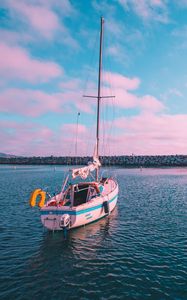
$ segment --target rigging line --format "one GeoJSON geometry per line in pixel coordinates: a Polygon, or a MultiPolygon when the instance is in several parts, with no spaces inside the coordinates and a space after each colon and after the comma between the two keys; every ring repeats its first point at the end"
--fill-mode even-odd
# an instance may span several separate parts
{"type": "MultiPolygon", "coordinates": [[[[96,57],[96,49],[97,49],[96,45],[98,41],[99,32],[97,31],[96,30],[94,45],[94,49],[93,49],[91,57],[89,67],[90,65],[92,69],[93,65],[94,58],[96,57]]],[[[86,78],[85,84],[83,88],[83,94],[85,94],[85,92],[87,89],[88,82],[90,78],[90,73],[92,72],[88,72],[88,74],[86,78]]]]}
{"type": "MultiPolygon", "coordinates": [[[[115,136],[114,133],[115,127],[114,129],[115,114],[115,106],[116,104],[112,98],[112,112],[111,116],[112,114],[111,121],[109,131],[109,138],[111,136],[115,136]]],[[[116,143],[112,143],[113,146],[114,144],[116,148],[116,143]]]]}
{"type": "Polygon", "coordinates": [[[108,138],[109,132],[110,116],[109,103],[107,102],[104,107],[105,107],[104,114],[104,134],[105,134],[103,138],[104,140],[105,155],[109,153],[107,152],[110,152],[110,148],[109,137],[108,138]]]}
{"type": "Polygon", "coordinates": [[[78,126],[79,128],[79,122],[80,112],[77,113],[76,128],[76,132],[75,147],[75,157],[77,157],[77,145],[78,133],[78,128],[79,130],[78,126]]]}
{"type": "MultiPolygon", "coordinates": [[[[114,88],[113,90],[113,86],[111,82],[112,82],[111,77],[112,74],[111,73],[112,68],[111,65],[110,55],[108,55],[107,58],[107,62],[109,66],[108,70],[109,71],[105,73],[106,79],[106,81],[108,84],[107,88],[109,89],[109,94],[112,95],[116,95],[115,90],[114,88]]],[[[110,123],[110,121],[108,121],[109,125],[109,130],[108,130],[107,131],[107,150],[108,148],[110,154],[111,150],[111,147],[110,138],[112,134],[113,125],[115,116],[115,111],[114,109],[115,107],[113,99],[112,100],[112,106],[113,110],[112,111],[112,115],[110,119],[112,119],[110,123]]],[[[108,40],[108,36],[105,36],[106,41],[108,40]]],[[[104,47],[106,44],[107,43],[104,43],[104,47]]],[[[107,110],[108,108],[109,104],[108,106],[107,104],[107,110]]],[[[108,128],[107,126],[107,130],[108,128]]]]}
{"type": "MultiPolygon", "coordinates": [[[[99,43],[98,42],[100,33],[99,30],[96,30],[95,37],[94,46],[90,60],[89,66],[92,66],[88,69],[92,69],[93,70],[92,75],[93,75],[95,71],[95,75],[96,73],[96,64],[94,64],[95,59],[96,61],[97,49],[98,47],[95,46],[99,43]]],[[[90,77],[91,71],[87,72],[87,75],[83,89],[83,94],[85,94],[85,93],[88,88],[88,84],[90,80],[91,75],[90,77]]],[[[94,111],[95,112],[91,114],[91,119],[89,116],[89,124],[93,124],[93,121],[95,125],[95,121],[96,109],[95,104],[92,108],[94,111]]],[[[89,153],[89,155],[91,154],[92,157],[93,153],[90,153],[90,143],[92,144],[92,138],[91,140],[89,136],[89,141],[90,140],[91,141],[86,144],[85,151],[86,151],[85,155],[89,153]]],[[[93,132],[93,127],[92,125],[89,127],[90,133],[93,132]]],[[[94,140],[94,146],[95,144],[95,138],[94,140]]],[[[93,134],[90,136],[94,136],[93,134]]]]}
{"type": "MultiPolygon", "coordinates": [[[[112,130],[114,121],[114,114],[115,116],[114,109],[114,100],[112,96],[112,108],[113,108],[112,112],[112,116],[110,115],[111,122],[109,121],[108,120],[109,126],[106,128],[109,128],[109,130],[107,130],[107,149],[110,155],[111,149],[111,147],[110,138],[112,134],[112,130]]],[[[110,72],[106,72],[105,76],[107,76],[105,77],[109,79],[105,79],[107,80],[105,81],[109,83],[108,90],[109,88],[109,94],[115,94],[112,89],[113,85],[111,83],[110,74],[111,76],[110,72]]],[[[107,110],[109,106],[107,102],[107,110]]],[[[111,70],[111,67],[110,68],[111,70]]]]}
{"type": "Polygon", "coordinates": [[[95,146],[96,141],[95,134],[95,126],[96,110],[96,106],[93,106],[93,110],[92,112],[89,116],[89,121],[88,119],[89,125],[88,127],[87,125],[87,129],[88,133],[85,133],[85,139],[87,142],[85,144],[85,155],[93,157],[93,150],[95,146]]]}
{"type": "MultiPolygon", "coordinates": [[[[111,79],[111,72],[108,72],[109,86],[109,90],[110,88],[111,95],[116,95],[116,94],[115,90],[114,85],[111,84],[112,80],[111,79]]],[[[111,71],[112,69],[111,57],[109,53],[107,56],[107,58],[108,70],[111,71]]],[[[106,38],[106,45],[111,45],[110,39],[110,35],[106,35],[105,40],[106,38]]],[[[113,45],[113,42],[112,43],[113,45]]]]}
{"type": "MultiPolygon", "coordinates": [[[[108,133],[108,140],[111,140],[111,137],[113,136],[114,132],[114,122],[116,113],[115,112],[117,98],[114,103],[114,99],[112,99],[112,101],[111,120],[108,133]]],[[[115,94],[116,96],[116,93],[115,89],[114,84],[112,84],[111,74],[109,71],[108,75],[109,79],[110,86],[109,84],[111,92],[115,94]]],[[[117,146],[116,143],[113,143],[112,140],[110,144],[110,141],[109,143],[112,147],[113,148],[117,146]]],[[[111,152],[117,152],[113,150],[115,149],[109,149],[113,151],[111,152]]]]}
{"type": "MultiPolygon", "coordinates": [[[[108,144],[106,143],[107,139],[107,125],[106,125],[108,121],[107,122],[108,110],[108,100],[102,107],[104,108],[103,111],[103,131],[102,144],[103,142],[103,154],[106,155],[106,151],[108,148],[108,144]]],[[[107,84],[106,76],[106,72],[103,72],[102,89],[104,91],[104,95],[107,94],[110,96],[103,96],[103,98],[112,98],[116,96],[112,96],[113,94],[107,92],[108,88],[106,84],[107,84]]],[[[104,35],[103,50],[104,53],[106,53],[107,45],[106,41],[107,41],[106,35],[104,35]]],[[[104,70],[107,70],[107,63],[108,55],[103,55],[105,59],[103,61],[104,70]],[[106,56],[107,56],[107,60],[106,57],[106,56]]]]}
{"type": "MultiPolygon", "coordinates": [[[[106,129],[107,115],[107,110],[106,112],[108,105],[107,103],[104,103],[104,105],[102,105],[102,126],[103,128],[102,133],[103,131],[102,140],[102,146],[103,154],[105,157],[106,153],[106,131],[107,133],[106,129]]],[[[104,81],[103,79],[102,86],[103,91],[104,89],[104,81]]]]}
{"type": "MultiPolygon", "coordinates": [[[[102,112],[102,126],[103,128],[102,133],[103,131],[102,140],[102,145],[103,155],[106,155],[106,139],[107,135],[106,130],[107,114],[107,105],[108,107],[107,103],[104,103],[102,112]]],[[[104,91],[104,79],[102,85],[104,91]]]]}
{"type": "MultiPolygon", "coordinates": [[[[110,154],[111,150],[110,137],[110,120],[108,120],[107,133],[107,139],[106,137],[107,145],[107,151],[108,149],[107,153],[108,152],[107,154],[110,154]]],[[[108,111],[108,106],[107,109],[108,111]]]]}
{"type": "MultiPolygon", "coordinates": [[[[116,101],[115,103],[113,98],[112,100],[112,122],[111,120],[109,135],[112,136],[114,135],[115,137],[115,133],[114,129],[115,130],[114,126],[114,122],[116,115],[116,101]]],[[[108,75],[109,77],[110,86],[112,93],[114,93],[116,96],[115,86],[111,84],[112,80],[111,81],[111,76],[110,71],[108,75]]],[[[115,144],[117,143],[113,143],[111,144],[115,146],[113,148],[116,148],[116,149],[112,149],[114,150],[112,151],[116,150],[115,151],[116,154],[117,145],[115,144]]],[[[117,102],[117,99],[116,100],[117,102]]]]}
{"type": "MultiPolygon", "coordinates": [[[[105,104],[101,107],[103,108],[102,111],[102,125],[103,129],[102,132],[103,132],[102,139],[102,143],[103,155],[107,154],[106,153],[106,125],[105,127],[106,123],[106,111],[107,103],[103,103],[105,104]]],[[[103,85],[103,91],[104,89],[104,82],[103,80],[102,87],[103,85]]]]}
{"type": "MultiPolygon", "coordinates": [[[[114,132],[113,128],[114,128],[115,113],[115,105],[113,99],[112,101],[112,120],[110,126],[109,138],[111,138],[113,136],[114,132]]],[[[114,144],[116,148],[116,143],[112,143],[112,146],[114,144]]]]}

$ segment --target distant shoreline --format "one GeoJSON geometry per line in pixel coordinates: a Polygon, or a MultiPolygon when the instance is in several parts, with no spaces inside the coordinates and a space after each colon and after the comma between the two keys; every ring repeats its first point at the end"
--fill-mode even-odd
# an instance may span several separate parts
{"type": "MultiPolygon", "coordinates": [[[[103,166],[118,166],[131,168],[138,167],[182,167],[187,166],[187,155],[165,155],[143,156],[134,156],[136,155],[127,156],[100,156],[100,161],[103,166]]],[[[68,156],[60,157],[50,156],[48,157],[0,157],[0,164],[19,165],[87,165],[91,160],[92,162],[92,157],[74,157],[68,156]]]]}

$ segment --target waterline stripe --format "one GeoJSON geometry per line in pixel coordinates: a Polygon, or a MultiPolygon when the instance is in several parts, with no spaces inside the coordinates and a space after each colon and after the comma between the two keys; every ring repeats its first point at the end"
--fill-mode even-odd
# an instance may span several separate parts
{"type": "MultiPolygon", "coordinates": [[[[41,215],[55,215],[53,214],[58,215],[66,214],[73,215],[78,215],[93,211],[94,210],[95,210],[99,209],[103,207],[103,204],[101,204],[99,205],[85,209],[78,211],[73,211],[69,210],[71,211],[54,210],[49,211],[48,209],[48,211],[44,210],[45,211],[41,210],[40,211],[41,215]]],[[[115,197],[108,201],[110,203],[115,200],[118,196],[117,194],[115,197]]]]}

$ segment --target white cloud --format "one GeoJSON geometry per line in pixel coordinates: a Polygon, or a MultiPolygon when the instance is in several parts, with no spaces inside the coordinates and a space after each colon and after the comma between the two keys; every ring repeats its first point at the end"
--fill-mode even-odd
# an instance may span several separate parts
{"type": "Polygon", "coordinates": [[[167,2],[164,0],[118,0],[119,4],[125,9],[123,10],[130,10],[134,11],[137,15],[145,21],[157,21],[163,23],[169,23],[168,12],[167,2]]]}

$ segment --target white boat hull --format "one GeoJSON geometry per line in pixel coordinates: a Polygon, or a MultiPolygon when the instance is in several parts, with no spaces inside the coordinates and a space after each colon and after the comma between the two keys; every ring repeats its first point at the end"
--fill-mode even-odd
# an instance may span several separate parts
{"type": "Polygon", "coordinates": [[[50,230],[63,230],[61,223],[62,216],[66,214],[70,216],[70,223],[67,228],[68,230],[73,228],[80,227],[98,220],[108,215],[112,212],[116,205],[118,197],[118,185],[114,180],[110,180],[114,187],[109,193],[101,193],[101,195],[93,199],[88,202],[83,204],[76,207],[69,207],[65,206],[59,207],[53,207],[45,206],[40,210],[41,214],[41,221],[44,227],[50,230]],[[107,210],[106,208],[107,205],[107,210]]]}

